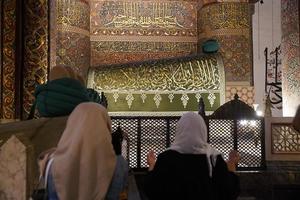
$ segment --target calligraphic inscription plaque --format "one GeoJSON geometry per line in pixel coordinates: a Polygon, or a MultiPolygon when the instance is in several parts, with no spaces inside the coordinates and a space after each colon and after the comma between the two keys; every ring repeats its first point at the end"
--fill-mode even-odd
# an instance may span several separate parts
{"type": "Polygon", "coordinates": [[[166,36],[170,34],[174,36],[197,36],[197,1],[186,2],[172,1],[156,2],[158,1],[131,1],[127,2],[123,1],[96,1],[91,3],[91,35],[115,35],[117,30],[119,30],[117,35],[130,35],[159,36],[157,35],[166,36]]]}

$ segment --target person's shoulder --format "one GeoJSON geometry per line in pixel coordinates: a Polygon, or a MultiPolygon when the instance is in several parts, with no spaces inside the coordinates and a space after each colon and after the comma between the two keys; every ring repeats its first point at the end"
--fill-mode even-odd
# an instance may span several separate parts
{"type": "Polygon", "coordinates": [[[160,158],[167,159],[167,158],[171,159],[175,158],[173,159],[179,159],[188,160],[186,161],[190,160],[207,159],[205,154],[184,154],[177,151],[173,150],[170,149],[165,151],[158,155],[160,156],[157,156],[160,158]]]}
{"type": "Polygon", "coordinates": [[[180,153],[174,150],[167,150],[163,152],[158,155],[159,158],[171,157],[180,156],[180,153]]]}
{"type": "Polygon", "coordinates": [[[227,165],[223,157],[221,156],[223,155],[218,155],[216,161],[215,169],[219,170],[224,171],[224,170],[227,171],[227,165]]]}
{"type": "Polygon", "coordinates": [[[216,160],[217,165],[218,164],[221,163],[223,163],[221,164],[226,163],[222,155],[220,154],[221,155],[217,155],[216,160]]]}

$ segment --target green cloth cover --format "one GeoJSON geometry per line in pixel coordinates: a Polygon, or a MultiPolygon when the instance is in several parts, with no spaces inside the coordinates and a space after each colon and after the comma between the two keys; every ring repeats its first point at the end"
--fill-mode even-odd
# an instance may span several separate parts
{"type": "Polygon", "coordinates": [[[91,88],[88,88],[87,90],[88,96],[90,100],[90,101],[101,104],[101,98],[98,92],[91,88]]]}
{"type": "Polygon", "coordinates": [[[34,94],[36,99],[36,106],[41,117],[53,117],[69,115],[78,104],[85,102],[92,101],[89,97],[87,89],[77,80],[69,78],[63,78],[59,79],[56,79],[48,82],[48,83],[37,86],[34,94]]]}

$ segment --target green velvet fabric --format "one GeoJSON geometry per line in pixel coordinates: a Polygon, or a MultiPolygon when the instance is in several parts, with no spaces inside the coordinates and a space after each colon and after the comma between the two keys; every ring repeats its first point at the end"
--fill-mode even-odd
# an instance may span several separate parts
{"type": "Polygon", "coordinates": [[[90,101],[87,90],[79,81],[74,79],[68,78],[60,78],[62,79],[57,79],[41,85],[38,85],[35,91],[36,107],[41,117],[51,117],[62,116],[70,114],[77,105],[83,102],[90,101]]]}

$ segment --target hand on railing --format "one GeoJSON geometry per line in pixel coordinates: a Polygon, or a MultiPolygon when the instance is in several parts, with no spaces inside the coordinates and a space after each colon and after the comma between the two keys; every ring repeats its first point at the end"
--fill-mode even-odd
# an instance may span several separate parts
{"type": "Polygon", "coordinates": [[[229,154],[229,158],[227,162],[227,167],[229,171],[235,172],[236,170],[236,166],[240,160],[240,156],[238,152],[239,151],[233,150],[231,150],[229,154]]]}
{"type": "Polygon", "coordinates": [[[155,165],[156,161],[156,155],[154,151],[152,150],[148,152],[147,157],[147,163],[149,167],[148,166],[148,171],[152,171],[155,165]]]}

